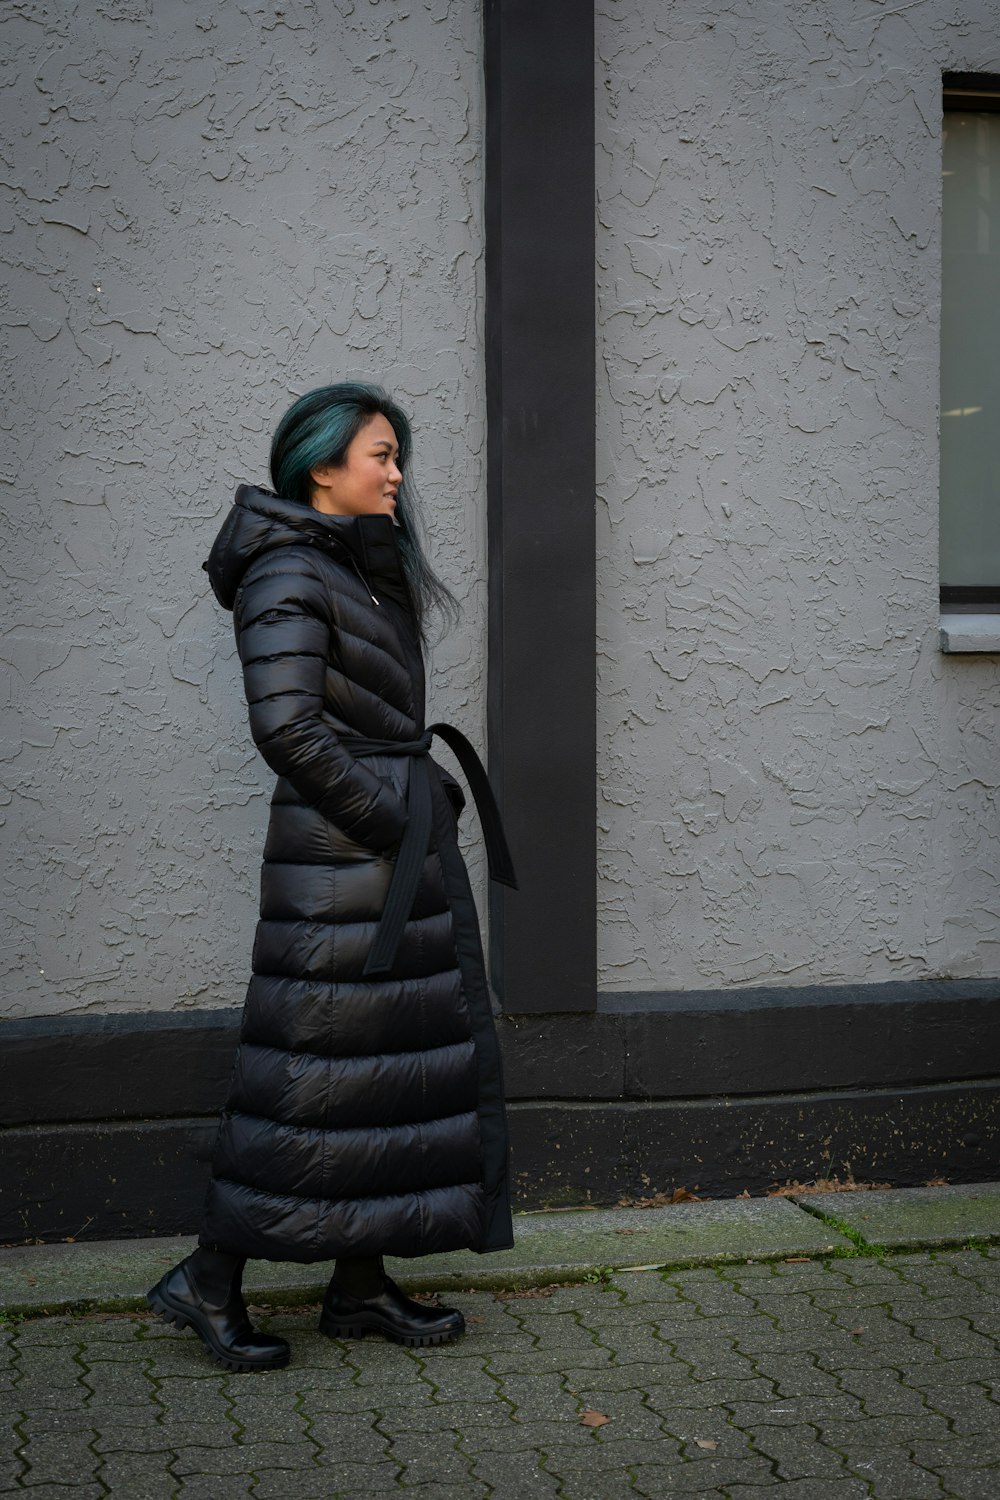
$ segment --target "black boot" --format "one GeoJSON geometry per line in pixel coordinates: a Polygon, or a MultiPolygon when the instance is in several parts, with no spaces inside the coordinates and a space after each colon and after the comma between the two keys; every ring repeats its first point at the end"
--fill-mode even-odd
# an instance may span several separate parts
{"type": "Polygon", "coordinates": [[[147,1294],[147,1302],[167,1322],[182,1328],[192,1327],[217,1361],[230,1370],[239,1372],[283,1367],[290,1359],[290,1349],[286,1341],[275,1336],[255,1332],[249,1320],[241,1289],[244,1258],[200,1247],[166,1274],[147,1294]]]}
{"type": "Polygon", "coordinates": [[[320,1331],[333,1338],[357,1338],[371,1329],[394,1341],[410,1347],[423,1347],[440,1344],[465,1332],[465,1322],[460,1310],[425,1305],[409,1298],[385,1272],[382,1257],[339,1259],[324,1298],[319,1325],[320,1331]]]}

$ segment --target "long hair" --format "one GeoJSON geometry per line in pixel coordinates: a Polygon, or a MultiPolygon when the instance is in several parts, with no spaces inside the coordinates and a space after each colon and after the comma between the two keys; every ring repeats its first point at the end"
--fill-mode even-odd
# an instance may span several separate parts
{"type": "Polygon", "coordinates": [[[284,413],[273,436],[269,464],[273,488],[280,497],[308,505],[312,504],[312,468],[343,465],[350,442],[372,417],[382,414],[392,426],[399,449],[397,464],[403,476],[396,498],[397,537],[421,640],[426,645],[426,620],[429,609],[437,605],[453,628],[458,622],[460,607],[455,596],[430,567],[423,545],[423,518],[409,471],[413,437],[408,417],[383,388],[370,383],[344,382],[307,391],[284,413]]]}

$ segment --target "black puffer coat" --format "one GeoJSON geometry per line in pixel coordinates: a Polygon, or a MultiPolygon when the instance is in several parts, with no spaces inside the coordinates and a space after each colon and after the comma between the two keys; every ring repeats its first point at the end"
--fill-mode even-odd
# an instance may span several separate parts
{"type": "MultiPolygon", "coordinates": [[[[243,485],[205,564],[217,598],[233,615],[254,741],[279,778],[273,793],[261,883],[261,904],[239,1046],[220,1126],[200,1239],[244,1256],[303,1262],[383,1252],[403,1257],[470,1247],[481,1252],[512,1245],[502,1078],[476,912],[455,832],[464,797],[460,784],[426,753],[431,736],[424,724],[424,669],[393,520],[387,514],[335,517],[243,485]]],[[[472,746],[448,726],[434,726],[453,746],[477,796],[493,877],[515,884],[490,788],[472,746]]]]}

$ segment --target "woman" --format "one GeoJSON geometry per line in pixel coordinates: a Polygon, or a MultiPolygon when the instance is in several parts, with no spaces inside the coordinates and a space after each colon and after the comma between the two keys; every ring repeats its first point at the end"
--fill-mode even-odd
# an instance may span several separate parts
{"type": "Polygon", "coordinates": [[[278,778],[273,794],[261,881],[261,904],[239,1046],[220,1125],[198,1247],[148,1293],[149,1304],[169,1321],[194,1329],[214,1356],[232,1370],[280,1367],[290,1359],[287,1342],[252,1330],[240,1289],[245,1258],[335,1262],[319,1325],[330,1337],[356,1337],[371,1329],[412,1347],[439,1343],[464,1331],[461,1313],[412,1301],[385,1273],[382,1257],[512,1245],[501,1068],[476,912],[456,832],[465,799],[460,784],[427,753],[434,732],[450,743],[472,787],[485,832],[491,878],[517,884],[484,768],[467,740],[449,725],[424,723],[424,624],[429,604],[455,605],[423,557],[408,474],[412,435],[405,415],[380,387],[345,383],[312,391],[294,403],[277,427],[269,460],[274,491],[242,486],[204,565],[219,603],[232,611],[254,741],[278,778]]]}

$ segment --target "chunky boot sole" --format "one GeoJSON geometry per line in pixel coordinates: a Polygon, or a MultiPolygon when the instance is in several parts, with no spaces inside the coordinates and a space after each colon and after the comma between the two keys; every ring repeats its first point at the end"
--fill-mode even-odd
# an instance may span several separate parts
{"type": "Polygon", "coordinates": [[[219,1365],[234,1373],[247,1373],[259,1370],[270,1370],[284,1367],[289,1363],[290,1350],[278,1351],[273,1355],[250,1360],[229,1354],[214,1344],[201,1328],[195,1314],[188,1308],[170,1303],[157,1288],[153,1288],[146,1296],[147,1303],[163,1322],[182,1330],[190,1328],[197,1335],[208,1352],[219,1365]]]}
{"type": "Polygon", "coordinates": [[[410,1333],[402,1332],[384,1319],[373,1313],[359,1313],[349,1318],[338,1319],[323,1312],[319,1322],[319,1331],[330,1338],[341,1339],[362,1338],[367,1332],[377,1332],[393,1342],[412,1348],[436,1346],[452,1340],[464,1332],[464,1321],[449,1328],[423,1333],[410,1333]]]}

